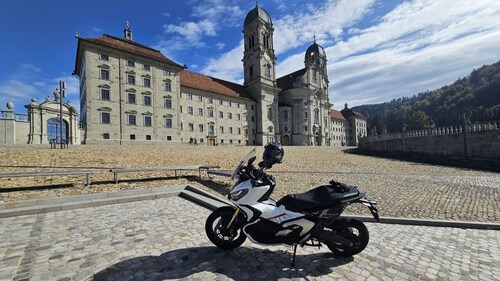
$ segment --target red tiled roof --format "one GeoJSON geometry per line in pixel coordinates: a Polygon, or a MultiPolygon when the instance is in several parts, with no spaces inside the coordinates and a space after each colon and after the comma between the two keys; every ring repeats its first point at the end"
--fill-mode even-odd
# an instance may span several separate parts
{"type": "Polygon", "coordinates": [[[330,109],[329,112],[330,117],[338,120],[346,120],[340,111],[334,110],[335,109],[330,109]]]}
{"type": "Polygon", "coordinates": [[[160,51],[135,42],[130,40],[120,38],[105,34],[104,33],[101,37],[97,38],[79,38],[79,40],[90,42],[100,45],[116,49],[133,54],[144,57],[154,60],[163,62],[174,65],[178,67],[183,67],[163,55],[160,51]]]}
{"type": "Polygon", "coordinates": [[[204,75],[188,71],[183,69],[180,74],[180,80],[181,86],[196,89],[210,92],[232,97],[253,100],[246,91],[244,87],[238,84],[204,75]]]}

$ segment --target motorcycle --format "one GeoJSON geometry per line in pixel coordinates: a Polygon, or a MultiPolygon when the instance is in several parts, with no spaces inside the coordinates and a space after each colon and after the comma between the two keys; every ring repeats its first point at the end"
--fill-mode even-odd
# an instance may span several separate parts
{"type": "MultiPolygon", "coordinates": [[[[243,244],[247,237],[254,243],[267,245],[286,244],[294,247],[292,266],[294,266],[297,246],[308,246],[321,247],[324,243],[336,256],[347,257],[360,253],[367,245],[369,241],[369,232],[364,223],[356,219],[341,217],[342,213],[349,204],[359,203],[368,207],[375,220],[380,222],[376,203],[365,198],[366,193],[362,189],[332,180],[328,185],[322,185],[304,193],[287,195],[277,201],[270,198],[276,185],[274,177],[266,173],[266,169],[270,169],[274,163],[266,158],[255,167],[253,163],[256,159],[255,147],[236,167],[231,177],[235,182],[229,194],[230,205],[218,208],[211,213],[207,219],[205,225],[206,233],[210,241],[218,247],[224,249],[233,249],[243,244]]],[[[281,162],[284,152],[280,145],[273,144],[275,149],[278,145],[282,153],[281,158],[274,162],[281,162]]],[[[265,158],[267,151],[263,152],[265,158]]]]}

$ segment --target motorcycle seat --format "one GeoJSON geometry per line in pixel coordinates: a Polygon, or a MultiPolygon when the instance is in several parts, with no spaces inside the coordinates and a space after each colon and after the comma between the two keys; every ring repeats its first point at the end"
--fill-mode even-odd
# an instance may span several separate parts
{"type": "Polygon", "coordinates": [[[337,188],[330,185],[323,185],[325,186],[320,186],[304,193],[286,195],[277,202],[277,206],[284,205],[287,210],[298,212],[320,210],[325,209],[342,204],[343,201],[351,199],[356,200],[359,194],[358,190],[354,187],[350,186],[346,186],[342,189],[337,188]]]}

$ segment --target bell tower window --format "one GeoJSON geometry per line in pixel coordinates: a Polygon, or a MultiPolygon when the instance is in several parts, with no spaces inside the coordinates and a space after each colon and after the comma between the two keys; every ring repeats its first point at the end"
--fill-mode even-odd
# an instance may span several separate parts
{"type": "Polygon", "coordinates": [[[266,78],[271,78],[271,66],[268,64],[266,64],[265,69],[265,74],[266,78]]]}
{"type": "Polygon", "coordinates": [[[253,71],[254,72],[253,70],[253,66],[250,66],[249,71],[249,76],[252,77],[253,77],[253,73],[254,75],[253,71]]]}

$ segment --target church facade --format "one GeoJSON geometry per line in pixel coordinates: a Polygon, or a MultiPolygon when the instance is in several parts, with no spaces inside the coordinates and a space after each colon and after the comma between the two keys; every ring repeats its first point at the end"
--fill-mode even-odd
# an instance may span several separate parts
{"type": "Polygon", "coordinates": [[[276,78],[276,59],[273,40],[274,31],[271,16],[258,5],[245,16],[243,31],[244,42],[243,63],[244,81],[242,85],[189,71],[184,67],[169,59],[156,50],[133,41],[132,32],[128,24],[124,31],[124,39],[105,34],[98,38],[78,38],[78,44],[74,74],[80,78],[80,122],[82,130],[82,143],[90,144],[173,143],[193,143],[211,145],[262,145],[268,142],[278,142],[284,145],[308,145],[319,146],[342,145],[356,145],[358,136],[366,136],[366,118],[358,113],[344,116],[345,111],[339,112],[345,119],[338,121],[339,115],[332,110],[328,92],[329,83],[326,52],[316,41],[305,51],[304,68],[276,78]],[[357,124],[356,138],[350,137],[349,127],[350,123],[357,124]]]}

